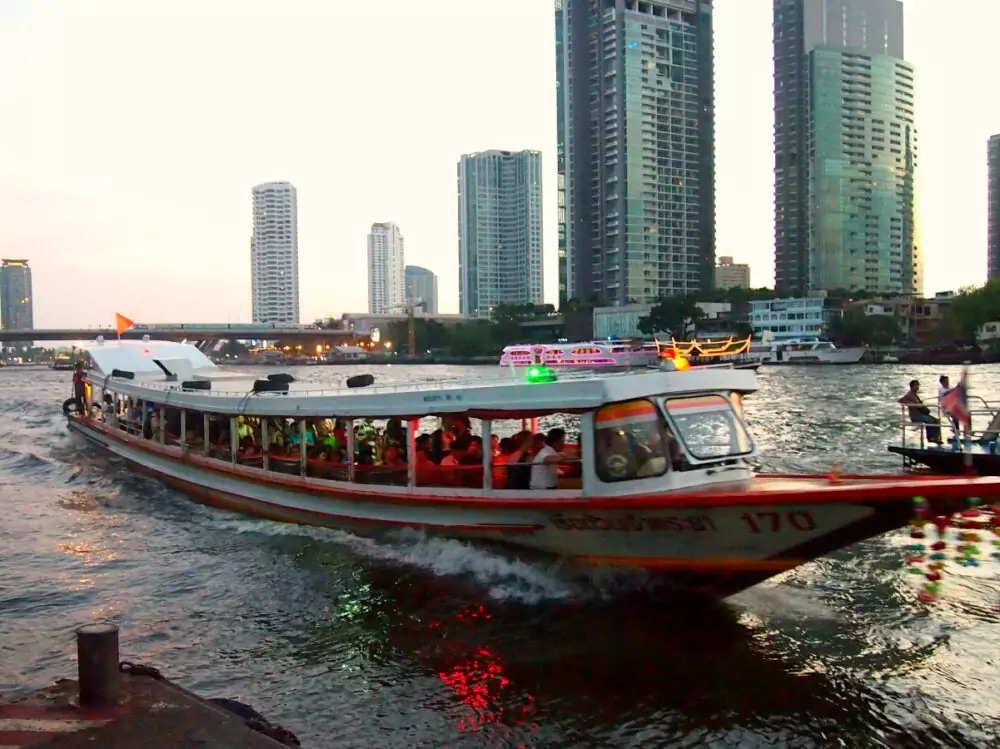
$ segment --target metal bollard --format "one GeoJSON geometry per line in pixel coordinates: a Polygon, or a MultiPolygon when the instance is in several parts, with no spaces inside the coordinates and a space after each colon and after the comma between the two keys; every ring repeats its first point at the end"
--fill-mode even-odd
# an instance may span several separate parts
{"type": "Polygon", "coordinates": [[[82,626],[76,630],[78,655],[78,681],[80,702],[81,706],[96,707],[107,707],[117,704],[119,696],[119,627],[106,621],[82,626]]]}

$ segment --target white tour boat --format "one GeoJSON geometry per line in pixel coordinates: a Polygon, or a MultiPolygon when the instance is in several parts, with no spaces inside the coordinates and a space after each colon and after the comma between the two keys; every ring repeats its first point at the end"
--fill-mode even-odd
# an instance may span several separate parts
{"type": "MultiPolygon", "coordinates": [[[[840,548],[902,526],[911,519],[914,494],[924,496],[935,513],[961,510],[970,495],[988,502],[1000,500],[1000,478],[936,478],[755,475],[748,461],[756,451],[743,419],[742,397],[756,390],[755,372],[727,367],[645,369],[632,373],[557,373],[543,366],[526,378],[508,373],[491,380],[374,386],[370,375],[348,378],[347,387],[318,390],[281,372],[264,379],[219,368],[194,346],[169,341],[99,341],[92,345],[89,402],[79,415],[64,405],[70,431],[193,498],[215,506],[278,520],[370,532],[402,527],[469,540],[486,540],[599,566],[622,566],[669,574],[674,582],[724,596],[840,548]],[[459,431],[476,425],[484,445],[491,445],[491,434],[513,433],[548,416],[579,425],[575,445],[560,445],[558,475],[540,463],[531,481],[547,488],[522,488],[527,462],[500,462],[488,448],[477,463],[450,465],[431,463],[421,426],[436,418],[452,422],[459,431]],[[383,436],[371,437],[380,420],[388,420],[383,436]]],[[[466,432],[452,446],[453,457],[471,444],[466,432]]]]}
{"type": "Polygon", "coordinates": [[[503,349],[499,364],[504,367],[531,367],[539,364],[560,369],[588,369],[621,370],[634,369],[658,365],[659,354],[656,342],[616,340],[605,340],[571,343],[543,344],[525,344],[509,345],[503,349]]]}
{"type": "Polygon", "coordinates": [[[751,343],[746,353],[747,359],[764,365],[779,364],[793,365],[800,364],[854,364],[860,362],[868,352],[867,347],[851,347],[839,348],[832,342],[819,339],[794,339],[776,340],[765,334],[761,341],[751,343]]]}

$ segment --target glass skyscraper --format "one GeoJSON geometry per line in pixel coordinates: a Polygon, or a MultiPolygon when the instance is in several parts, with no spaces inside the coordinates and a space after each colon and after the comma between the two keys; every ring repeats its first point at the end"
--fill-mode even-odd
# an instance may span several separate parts
{"type": "Polygon", "coordinates": [[[498,304],[543,304],[541,154],[537,151],[514,152],[494,150],[480,153],[463,155],[458,166],[459,259],[459,281],[460,313],[488,319],[498,304]]]}
{"type": "Polygon", "coordinates": [[[31,269],[26,259],[1,259],[0,264],[0,328],[7,330],[33,330],[33,306],[31,269]]]}
{"type": "Polygon", "coordinates": [[[1000,134],[991,136],[988,142],[988,244],[987,279],[992,280],[1000,278],[1000,134]]]}
{"type": "Polygon", "coordinates": [[[918,294],[922,291],[921,249],[915,211],[917,140],[913,67],[903,60],[903,9],[899,0],[774,0],[775,106],[775,281],[779,291],[801,295],[812,289],[853,289],[871,293],[918,294]]]}
{"type": "Polygon", "coordinates": [[[663,295],[694,293],[713,286],[715,248],[713,39],[711,0],[556,0],[559,241],[560,299],[594,300],[611,305],[652,301],[663,295]]]}

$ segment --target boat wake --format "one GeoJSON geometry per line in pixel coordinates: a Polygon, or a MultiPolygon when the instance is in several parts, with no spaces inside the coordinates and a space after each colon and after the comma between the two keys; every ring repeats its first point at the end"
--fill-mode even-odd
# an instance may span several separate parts
{"type": "Polygon", "coordinates": [[[460,540],[432,537],[413,530],[394,531],[377,538],[361,536],[342,530],[286,524],[250,518],[216,516],[214,524],[219,530],[276,537],[295,537],[308,539],[319,544],[331,544],[373,561],[414,568],[430,573],[437,577],[463,579],[471,582],[495,601],[534,605],[549,602],[578,602],[606,599],[642,591],[649,583],[647,576],[608,570],[589,570],[585,573],[566,567],[557,561],[528,560],[460,540]]]}

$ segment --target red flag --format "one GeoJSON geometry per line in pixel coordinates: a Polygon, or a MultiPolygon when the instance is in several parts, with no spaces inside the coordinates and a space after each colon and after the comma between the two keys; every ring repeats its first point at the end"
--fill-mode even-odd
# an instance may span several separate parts
{"type": "Polygon", "coordinates": [[[117,334],[120,336],[135,324],[132,320],[119,313],[115,313],[117,334]]]}
{"type": "Polygon", "coordinates": [[[971,430],[971,415],[969,411],[967,393],[967,370],[963,369],[962,375],[958,384],[941,395],[939,405],[942,411],[953,418],[967,430],[971,430]]]}

